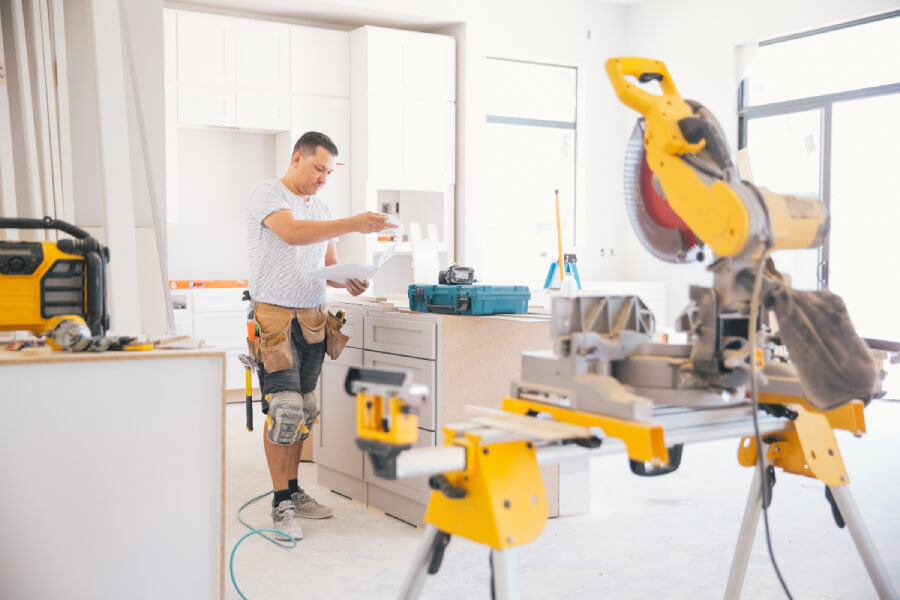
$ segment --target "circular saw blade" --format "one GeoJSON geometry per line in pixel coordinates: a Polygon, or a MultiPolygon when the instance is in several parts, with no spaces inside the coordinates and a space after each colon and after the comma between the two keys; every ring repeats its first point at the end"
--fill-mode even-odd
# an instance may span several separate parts
{"type": "Polygon", "coordinates": [[[654,183],[654,176],[647,163],[643,140],[644,128],[644,118],[639,118],[635,126],[626,149],[624,177],[626,210],[636,235],[643,245],[656,257],[668,262],[678,263],[689,262],[697,258],[702,245],[696,236],[683,220],[675,213],[662,193],[654,183]]]}

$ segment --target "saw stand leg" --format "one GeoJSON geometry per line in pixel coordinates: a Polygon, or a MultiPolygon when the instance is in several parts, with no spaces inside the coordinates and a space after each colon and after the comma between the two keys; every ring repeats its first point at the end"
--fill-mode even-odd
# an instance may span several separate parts
{"type": "MultiPolygon", "coordinates": [[[[401,590],[398,596],[398,600],[414,600],[418,598],[423,588],[427,575],[433,575],[439,570],[445,549],[450,540],[450,535],[429,524],[426,528],[411,565],[404,579],[401,590]]],[[[491,576],[491,600],[514,600],[519,598],[518,583],[516,572],[516,547],[500,550],[492,548],[490,554],[491,576]]]]}
{"type": "MultiPolygon", "coordinates": [[[[862,518],[850,492],[848,485],[829,488],[872,581],[881,600],[900,600],[883,563],[869,535],[862,518]]],[[[725,600],[738,600],[740,594],[747,568],[762,507],[762,475],[758,465],[754,470],[754,474],[728,579],[724,596],[725,600]]],[[[771,465],[767,460],[766,469],[771,465]]]]}

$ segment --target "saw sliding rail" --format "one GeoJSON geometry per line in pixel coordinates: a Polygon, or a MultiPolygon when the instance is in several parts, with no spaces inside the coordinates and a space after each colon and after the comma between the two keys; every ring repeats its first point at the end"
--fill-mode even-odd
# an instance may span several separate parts
{"type": "MultiPolygon", "coordinates": [[[[647,421],[633,421],[520,398],[503,398],[502,410],[466,406],[468,420],[443,427],[444,447],[412,449],[418,408],[424,392],[408,383],[412,375],[351,368],[345,387],[358,398],[358,444],[371,456],[376,474],[392,479],[427,476],[433,490],[425,514],[426,529],[397,597],[404,599],[418,598],[428,575],[438,573],[448,541],[455,535],[490,547],[493,597],[498,600],[518,599],[517,548],[539,537],[547,518],[547,503],[538,466],[581,456],[617,452],[627,453],[635,475],[663,475],[679,468],[682,444],[737,437],[739,464],[757,469],[743,518],[725,593],[727,600],[739,598],[759,516],[762,474],[755,461],[756,449],[750,406],[745,403],[716,408],[657,407],[647,421]]],[[[840,428],[861,436],[865,431],[864,406],[859,400],[829,411],[814,410],[802,398],[763,393],[759,399],[773,415],[758,418],[767,467],[824,481],[838,526],[846,525],[880,598],[898,599],[895,588],[871,540],[848,488],[849,479],[833,431],[840,428]]]]}

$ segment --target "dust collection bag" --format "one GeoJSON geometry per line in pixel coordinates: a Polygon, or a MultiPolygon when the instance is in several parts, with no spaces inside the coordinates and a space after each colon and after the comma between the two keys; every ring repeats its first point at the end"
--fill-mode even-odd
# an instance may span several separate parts
{"type": "Polygon", "coordinates": [[[774,310],[778,323],[782,340],[786,346],[802,387],[811,405],[822,410],[833,409],[853,399],[867,401],[871,399],[878,379],[877,368],[867,346],[854,329],[844,302],[839,296],[827,290],[813,291],[800,291],[768,278],[763,281],[763,298],[768,309],[774,310]]]}

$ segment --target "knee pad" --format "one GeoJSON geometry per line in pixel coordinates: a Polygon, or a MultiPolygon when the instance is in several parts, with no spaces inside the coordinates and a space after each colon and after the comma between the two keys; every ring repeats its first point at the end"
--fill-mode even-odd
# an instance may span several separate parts
{"type": "Polygon", "coordinates": [[[300,440],[304,440],[308,437],[312,427],[320,413],[318,399],[315,392],[306,392],[302,397],[304,417],[303,421],[306,431],[302,431],[299,438],[300,440]]]}
{"type": "Polygon", "coordinates": [[[303,398],[299,392],[283,391],[271,395],[267,420],[268,426],[267,437],[270,442],[279,445],[288,446],[293,444],[298,438],[298,431],[304,422],[303,398]]]}

